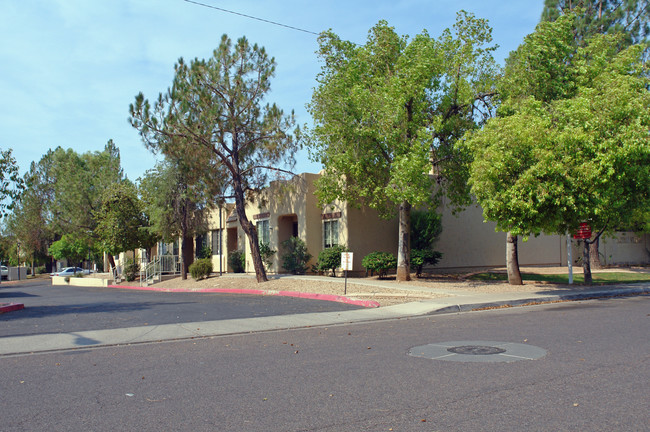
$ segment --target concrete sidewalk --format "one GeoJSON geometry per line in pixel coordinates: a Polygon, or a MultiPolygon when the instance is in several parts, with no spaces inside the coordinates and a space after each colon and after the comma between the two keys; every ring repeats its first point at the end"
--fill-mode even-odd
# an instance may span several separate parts
{"type": "MultiPolygon", "coordinates": [[[[650,294],[650,283],[636,283],[613,286],[583,287],[542,293],[536,292],[471,293],[449,290],[431,290],[448,296],[425,301],[412,302],[391,306],[350,311],[302,314],[282,316],[217,321],[197,322],[66,333],[33,335],[17,337],[7,337],[0,339],[0,355],[16,355],[43,352],[166,341],[181,340],[258,332],[376,321],[434,314],[463,312],[488,308],[504,307],[562,301],[650,294]]],[[[379,281],[384,287],[392,282],[379,281]]]]}

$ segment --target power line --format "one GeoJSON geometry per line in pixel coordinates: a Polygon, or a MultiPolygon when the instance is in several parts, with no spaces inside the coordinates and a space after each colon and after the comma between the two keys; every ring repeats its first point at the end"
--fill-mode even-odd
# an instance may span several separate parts
{"type": "Polygon", "coordinates": [[[312,34],[317,36],[321,34],[303,29],[264,19],[241,13],[236,12],[222,8],[214,6],[191,0],[183,0],[183,1],[208,8],[209,8],[236,15],[244,17],[279,26],[306,33],[312,34]]]}

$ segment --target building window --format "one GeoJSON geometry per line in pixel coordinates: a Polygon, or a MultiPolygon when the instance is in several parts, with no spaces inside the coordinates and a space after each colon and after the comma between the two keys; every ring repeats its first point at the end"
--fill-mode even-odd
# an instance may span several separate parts
{"type": "Polygon", "coordinates": [[[257,222],[256,226],[258,235],[258,240],[260,244],[264,244],[269,245],[270,243],[270,230],[269,219],[263,220],[257,222]]]}
{"type": "Polygon", "coordinates": [[[338,245],[339,235],[339,220],[326,220],[323,222],[324,236],[323,234],[324,242],[324,247],[329,248],[338,245]]]}
{"type": "Polygon", "coordinates": [[[222,230],[213,230],[212,233],[211,237],[212,243],[212,254],[215,255],[221,255],[222,239],[222,230]]]}
{"type": "Polygon", "coordinates": [[[203,252],[205,248],[207,248],[208,245],[207,240],[207,235],[205,234],[200,234],[196,236],[195,253],[196,258],[202,257],[203,252]]]}

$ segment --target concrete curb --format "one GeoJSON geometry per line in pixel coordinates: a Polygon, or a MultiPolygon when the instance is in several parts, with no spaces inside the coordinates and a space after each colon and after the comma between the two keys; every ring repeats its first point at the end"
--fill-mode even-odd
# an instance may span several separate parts
{"type": "Polygon", "coordinates": [[[24,304],[18,303],[0,303],[0,313],[12,312],[13,311],[19,310],[24,308],[24,304]]]}
{"type": "Polygon", "coordinates": [[[152,286],[148,287],[111,285],[106,286],[109,288],[154,291],[163,292],[185,292],[208,293],[218,293],[239,294],[258,295],[281,296],[318,300],[332,301],[370,308],[377,308],[381,306],[378,302],[371,300],[361,300],[353,299],[343,296],[329,294],[309,293],[290,291],[237,289],[217,288],[207,288],[190,291],[185,289],[163,288],[159,288],[152,286]]]}
{"type": "Polygon", "coordinates": [[[429,315],[434,314],[454,313],[520,306],[552,303],[556,302],[586,300],[639,295],[650,294],[650,285],[643,287],[634,287],[612,290],[595,290],[582,293],[550,294],[541,296],[525,297],[514,299],[508,299],[492,301],[473,301],[445,306],[428,313],[429,315]]]}

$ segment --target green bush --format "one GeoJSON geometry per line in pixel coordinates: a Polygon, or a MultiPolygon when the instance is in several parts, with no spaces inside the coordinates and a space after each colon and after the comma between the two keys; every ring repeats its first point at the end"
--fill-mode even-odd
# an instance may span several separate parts
{"type": "Polygon", "coordinates": [[[43,264],[42,266],[35,267],[35,273],[38,274],[43,274],[47,273],[46,268],[43,264]]]}
{"type": "Polygon", "coordinates": [[[429,249],[411,249],[410,263],[411,269],[415,271],[417,277],[421,277],[423,266],[426,264],[434,265],[438,263],[443,253],[429,249]]]}
{"type": "Polygon", "coordinates": [[[273,261],[273,257],[277,251],[270,248],[269,244],[264,243],[260,243],[259,247],[260,251],[261,258],[266,269],[269,270],[272,265],[273,261]]]}
{"type": "Polygon", "coordinates": [[[437,240],[442,231],[441,216],[434,211],[424,210],[414,210],[411,214],[411,250],[410,263],[411,269],[415,271],[417,277],[421,277],[424,264],[436,265],[442,256],[440,252],[434,250],[433,245],[437,240]]]}
{"type": "Polygon", "coordinates": [[[293,237],[281,243],[286,252],[283,256],[283,262],[282,267],[287,271],[293,274],[304,274],[307,269],[307,262],[311,259],[312,255],[307,252],[307,248],[303,240],[297,237],[293,237]]]}
{"type": "Polygon", "coordinates": [[[241,251],[236,250],[230,253],[228,258],[228,262],[234,273],[244,273],[245,269],[245,254],[241,251]]]}
{"type": "Polygon", "coordinates": [[[205,258],[194,261],[189,267],[189,271],[192,278],[198,281],[199,280],[209,276],[213,270],[213,264],[211,258],[205,258]]]}
{"type": "Polygon", "coordinates": [[[368,271],[373,272],[377,272],[380,278],[385,277],[389,269],[396,269],[397,265],[397,259],[393,254],[386,252],[379,252],[375,251],[365,256],[362,260],[362,266],[368,271]]]}
{"type": "Polygon", "coordinates": [[[347,248],[341,245],[336,245],[329,248],[324,249],[319,253],[316,268],[318,272],[332,271],[332,276],[335,277],[336,275],[336,268],[340,267],[341,263],[341,253],[346,252],[347,248]]]}
{"type": "Polygon", "coordinates": [[[208,259],[212,257],[212,249],[208,246],[203,246],[197,253],[196,255],[197,259],[208,259]]]}
{"type": "Polygon", "coordinates": [[[128,259],[124,268],[125,277],[127,281],[133,281],[139,276],[140,270],[140,265],[132,259],[128,259]]]}

